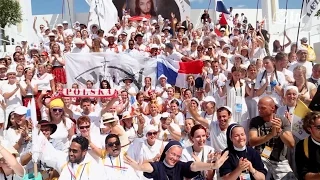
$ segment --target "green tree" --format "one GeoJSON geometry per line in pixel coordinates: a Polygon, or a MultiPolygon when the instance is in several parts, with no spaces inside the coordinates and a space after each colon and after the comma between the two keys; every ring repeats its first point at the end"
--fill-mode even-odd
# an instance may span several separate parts
{"type": "Polygon", "coordinates": [[[320,16],[320,9],[319,9],[316,14],[315,16],[320,16]]]}
{"type": "MultiPolygon", "coordinates": [[[[21,7],[19,1],[15,0],[0,0],[0,16],[1,38],[2,40],[7,39],[4,37],[6,37],[4,29],[6,26],[15,25],[18,23],[20,23],[22,20],[22,14],[21,7]]],[[[6,42],[3,41],[2,43],[4,47],[4,51],[6,51],[6,42]]]]}

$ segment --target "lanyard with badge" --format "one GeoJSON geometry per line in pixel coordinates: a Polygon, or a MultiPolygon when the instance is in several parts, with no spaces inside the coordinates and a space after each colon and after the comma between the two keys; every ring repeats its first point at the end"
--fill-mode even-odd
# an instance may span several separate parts
{"type": "Polygon", "coordinates": [[[82,163],[77,169],[77,170],[75,174],[70,168],[68,164],[67,166],[69,171],[71,175],[71,180],[77,180],[78,177],[81,170],[81,172],[79,180],[81,180],[82,175],[84,170],[86,166],[86,164],[83,165],[82,163]]]}
{"type": "MultiPolygon", "coordinates": [[[[240,180],[251,180],[251,178],[248,170],[246,170],[242,172],[241,173],[239,177],[240,180]]],[[[238,155],[236,155],[237,158],[240,162],[240,159],[238,155]]],[[[245,154],[246,157],[247,152],[247,148],[245,154]]]]}
{"type": "Polygon", "coordinates": [[[235,109],[236,113],[241,113],[242,111],[242,98],[243,100],[242,95],[242,86],[240,86],[240,96],[238,96],[237,87],[236,89],[235,84],[236,83],[232,82],[233,88],[234,86],[236,96],[235,109]]]}
{"type": "MultiPolygon", "coordinates": [[[[274,136],[272,139],[265,143],[266,144],[261,154],[261,156],[267,159],[269,159],[270,156],[272,152],[273,148],[275,144],[275,141],[274,136]]],[[[263,124],[263,129],[266,136],[267,134],[267,133],[266,129],[265,124],[263,124]]]]}

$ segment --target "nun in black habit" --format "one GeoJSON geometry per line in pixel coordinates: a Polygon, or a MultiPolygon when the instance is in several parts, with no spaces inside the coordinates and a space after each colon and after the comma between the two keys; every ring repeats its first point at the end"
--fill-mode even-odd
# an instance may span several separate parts
{"type": "Polygon", "coordinates": [[[265,180],[265,176],[267,172],[262,161],[259,153],[254,149],[250,147],[246,146],[247,142],[244,128],[238,124],[231,124],[227,129],[226,136],[227,134],[227,149],[224,151],[229,151],[229,157],[219,169],[219,173],[223,180],[245,180],[249,179],[254,180],[265,180]]]}
{"type": "Polygon", "coordinates": [[[143,171],[146,178],[152,178],[155,180],[183,180],[184,177],[190,179],[195,177],[202,171],[208,170],[217,169],[223,164],[228,157],[228,150],[223,154],[213,158],[211,158],[216,160],[208,163],[200,162],[192,162],[194,161],[186,162],[180,162],[180,158],[182,154],[182,148],[181,144],[177,141],[170,141],[165,147],[163,151],[159,161],[155,162],[139,164],[129,157],[125,155],[125,162],[131,166],[134,169],[138,171],[143,171]]]}

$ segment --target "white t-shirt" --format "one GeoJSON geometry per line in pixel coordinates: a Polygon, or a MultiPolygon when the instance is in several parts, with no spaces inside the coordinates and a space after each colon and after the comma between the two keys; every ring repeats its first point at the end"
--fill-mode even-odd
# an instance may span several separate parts
{"type": "Polygon", "coordinates": [[[311,77],[312,73],[312,70],[313,66],[311,62],[307,61],[303,63],[299,62],[296,63],[292,65],[287,69],[292,72],[293,72],[294,68],[300,65],[305,67],[306,69],[306,77],[307,79],[311,77]]]}
{"type": "Polygon", "coordinates": [[[50,136],[52,139],[56,139],[61,141],[64,145],[65,146],[64,150],[66,150],[68,149],[70,145],[68,137],[69,133],[69,129],[72,128],[73,122],[73,121],[68,118],[65,118],[66,122],[65,125],[62,120],[58,125],[57,123],[57,130],[50,136]]]}
{"type": "Polygon", "coordinates": [[[166,57],[168,58],[175,61],[181,61],[181,58],[185,57],[180,53],[175,51],[172,51],[174,52],[166,57]]]}
{"type": "Polygon", "coordinates": [[[210,130],[210,135],[211,147],[212,147],[218,152],[222,152],[225,148],[226,150],[227,144],[226,131],[221,131],[221,130],[219,126],[219,122],[217,121],[212,121],[209,128],[210,130]]]}
{"type": "MultiPolygon", "coordinates": [[[[164,86],[163,88],[161,85],[157,85],[156,87],[156,91],[155,89],[156,93],[162,93],[163,91],[164,86]]],[[[164,92],[161,97],[162,98],[166,99],[167,97],[168,99],[168,95],[167,92],[164,92]]],[[[169,84],[166,84],[165,87],[166,88],[173,87],[169,84]]]]}
{"type": "MultiPolygon", "coordinates": [[[[22,98],[20,90],[20,88],[8,99],[6,99],[7,110],[8,109],[14,109],[15,107],[22,106],[22,98]]],[[[17,87],[17,85],[15,83],[12,85],[8,83],[8,81],[7,80],[5,84],[4,82],[2,88],[1,86],[2,95],[6,93],[10,93],[14,91],[17,87]]]]}
{"type": "MultiPolygon", "coordinates": [[[[182,154],[181,159],[179,159],[183,162],[194,161],[196,160],[192,157],[193,151],[192,145],[188,147],[184,148],[182,154]]],[[[209,146],[205,145],[198,155],[196,156],[203,162],[207,162],[208,158],[207,157],[210,151],[211,151],[211,153],[215,152],[214,148],[213,148],[209,146]]]]}
{"type": "MultiPolygon", "coordinates": [[[[34,94],[32,89],[30,88],[29,87],[26,91],[26,95],[33,95],[34,94]]],[[[27,89],[27,86],[26,81],[20,81],[21,87],[25,89],[26,87],[27,89]]],[[[33,89],[37,84],[37,81],[33,79],[32,81],[31,79],[31,85],[33,89]]]]}
{"type": "MultiPolygon", "coordinates": [[[[90,132],[92,132],[100,134],[100,128],[101,122],[100,124],[101,117],[98,111],[94,111],[96,112],[92,112],[89,114],[85,116],[88,116],[90,118],[91,122],[90,132]]],[[[84,115],[85,115],[85,114],[78,112],[73,112],[73,118],[76,120],[80,117],[84,115]]],[[[77,131],[78,133],[78,128],[77,131]]]]}
{"type": "Polygon", "coordinates": [[[50,81],[54,79],[52,74],[46,73],[44,74],[40,77],[35,78],[38,86],[38,89],[39,91],[44,90],[50,91],[52,90],[51,87],[50,81]]]}

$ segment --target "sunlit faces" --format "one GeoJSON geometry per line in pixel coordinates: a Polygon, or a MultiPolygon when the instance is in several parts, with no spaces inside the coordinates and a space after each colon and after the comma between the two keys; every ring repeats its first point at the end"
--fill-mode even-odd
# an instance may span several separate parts
{"type": "Polygon", "coordinates": [[[80,132],[83,137],[88,137],[90,134],[90,122],[84,122],[80,124],[79,123],[78,128],[80,132]]]}
{"type": "Polygon", "coordinates": [[[298,93],[294,90],[293,89],[289,89],[288,91],[287,89],[285,96],[285,100],[287,104],[288,105],[293,106],[295,104],[298,97],[298,93]]]}
{"type": "Polygon", "coordinates": [[[86,150],[82,151],[81,149],[81,145],[75,142],[72,142],[69,149],[69,161],[72,163],[80,163],[85,156],[87,151],[86,150]]]}
{"type": "Polygon", "coordinates": [[[84,101],[81,103],[81,107],[84,112],[89,112],[91,107],[91,102],[88,102],[84,101]]]}
{"type": "Polygon", "coordinates": [[[269,71],[274,69],[274,63],[269,59],[264,59],[263,62],[263,64],[266,70],[270,70],[269,71]]]}
{"type": "Polygon", "coordinates": [[[222,129],[226,129],[229,125],[229,121],[231,117],[229,114],[230,113],[226,110],[221,110],[223,111],[217,112],[217,117],[219,124],[220,128],[222,129]]]}
{"type": "Polygon", "coordinates": [[[246,135],[243,127],[235,127],[232,129],[231,136],[231,140],[234,146],[238,148],[242,148],[246,146],[246,135]]]}
{"type": "Polygon", "coordinates": [[[55,117],[56,118],[61,118],[63,114],[63,109],[59,107],[54,107],[50,109],[51,116],[55,117]]]}
{"type": "Polygon", "coordinates": [[[293,72],[293,76],[295,80],[300,82],[304,80],[305,80],[305,73],[301,70],[303,69],[295,69],[293,72]]]}
{"type": "Polygon", "coordinates": [[[269,102],[259,100],[261,101],[258,102],[258,106],[259,116],[261,117],[265,117],[270,115],[274,112],[275,106],[270,104],[269,102]]]}
{"type": "Polygon", "coordinates": [[[186,118],[185,123],[184,129],[186,133],[190,133],[191,129],[195,124],[194,125],[194,120],[192,119],[187,119],[186,118]]]}
{"type": "Polygon", "coordinates": [[[191,139],[195,147],[196,146],[202,148],[203,148],[206,142],[207,137],[206,134],[206,130],[205,130],[201,128],[202,129],[198,129],[195,131],[194,132],[193,138],[192,136],[191,139]]]}
{"type": "Polygon", "coordinates": [[[150,131],[146,133],[147,140],[149,145],[155,144],[154,143],[157,138],[158,132],[156,131],[150,131]]]}
{"type": "Polygon", "coordinates": [[[154,114],[158,113],[158,108],[157,104],[153,103],[149,105],[150,113],[154,114]]]}
{"type": "Polygon", "coordinates": [[[305,62],[307,59],[307,55],[308,55],[307,51],[298,51],[297,56],[298,60],[302,62],[305,62]]]}
{"type": "Polygon", "coordinates": [[[241,76],[241,72],[237,70],[237,71],[232,72],[232,77],[234,82],[236,82],[240,80],[241,76]]]}
{"type": "Polygon", "coordinates": [[[121,94],[121,99],[124,100],[128,99],[128,93],[126,91],[122,91],[121,94]]]}
{"type": "Polygon", "coordinates": [[[182,148],[178,146],[172,146],[166,153],[165,160],[168,165],[173,166],[180,160],[182,153],[182,148]]]}
{"type": "Polygon", "coordinates": [[[24,115],[14,114],[14,118],[15,122],[18,126],[22,126],[25,122],[26,120],[26,115],[24,115]]]}
{"type": "Polygon", "coordinates": [[[109,139],[108,140],[106,143],[106,147],[109,154],[110,155],[114,157],[116,157],[120,154],[121,148],[121,144],[119,140],[120,139],[118,139],[114,137],[109,139]]]}
{"type": "Polygon", "coordinates": [[[159,81],[162,86],[166,85],[167,81],[167,79],[165,78],[160,78],[160,80],[159,81]]]}
{"type": "Polygon", "coordinates": [[[320,65],[314,65],[312,71],[312,77],[316,79],[319,79],[320,77],[320,65]]]}
{"type": "Polygon", "coordinates": [[[212,67],[213,72],[219,72],[219,62],[215,61],[214,60],[211,64],[211,69],[212,67]]]}
{"type": "Polygon", "coordinates": [[[41,125],[40,129],[44,136],[48,139],[50,136],[52,132],[52,129],[50,125],[41,125]]]}
{"type": "Polygon", "coordinates": [[[187,89],[188,90],[185,90],[184,94],[184,98],[187,99],[188,99],[192,98],[192,94],[191,90],[187,89]]]}
{"type": "Polygon", "coordinates": [[[320,119],[318,116],[316,120],[315,118],[313,125],[312,123],[310,128],[309,126],[307,129],[310,133],[312,138],[319,142],[320,142],[320,119]]]}

